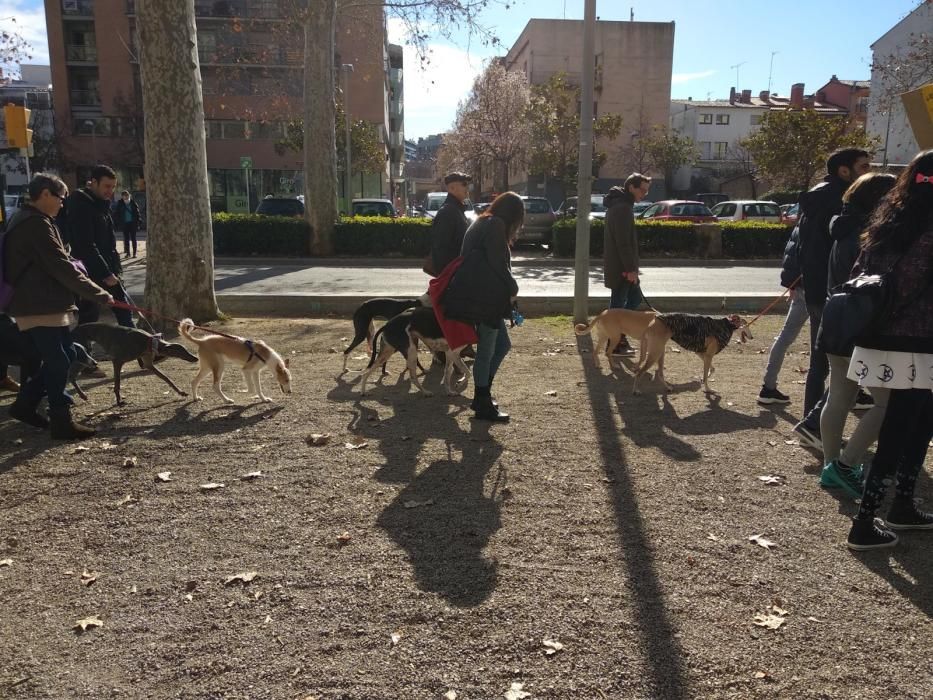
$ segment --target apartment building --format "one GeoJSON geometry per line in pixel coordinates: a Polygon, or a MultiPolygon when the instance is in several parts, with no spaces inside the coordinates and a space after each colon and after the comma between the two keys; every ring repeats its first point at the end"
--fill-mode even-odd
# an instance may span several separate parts
{"type": "MultiPolygon", "coordinates": [[[[594,191],[603,191],[625,179],[630,165],[622,154],[638,125],[650,126],[667,124],[669,116],[674,37],[674,22],[596,21],[595,54],[594,115],[620,113],[626,126],[615,140],[598,143],[598,148],[609,155],[594,185],[594,191]]],[[[507,70],[523,71],[531,85],[543,84],[557,72],[565,73],[570,84],[578,85],[582,83],[583,20],[531,19],[503,59],[507,70]]],[[[513,188],[533,194],[545,194],[545,178],[516,170],[510,178],[513,188]]],[[[555,199],[562,194],[549,192],[548,196],[555,199]]]]}
{"type": "MultiPolygon", "coordinates": [[[[254,211],[263,195],[295,196],[303,191],[302,153],[282,146],[287,123],[301,116],[303,73],[303,36],[299,23],[289,20],[286,0],[195,0],[212,208],[217,211],[254,211]]],[[[144,193],[143,118],[137,47],[135,0],[44,0],[55,98],[55,111],[65,175],[73,184],[82,182],[90,165],[105,161],[116,168],[123,185],[144,193]]],[[[351,119],[363,119],[377,127],[387,152],[386,172],[353,175],[351,196],[385,196],[390,180],[389,158],[391,149],[390,98],[395,88],[401,105],[401,74],[394,89],[389,81],[389,51],[382,8],[362,5],[338,17],[336,65],[352,64],[346,98],[351,119]]],[[[395,119],[401,134],[401,112],[395,119]]]]}

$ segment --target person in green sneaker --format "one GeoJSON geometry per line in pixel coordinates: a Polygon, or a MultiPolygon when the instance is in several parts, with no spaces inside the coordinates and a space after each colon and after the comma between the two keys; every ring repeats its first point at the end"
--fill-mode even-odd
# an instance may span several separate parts
{"type": "Polygon", "coordinates": [[[920,510],[912,498],[933,434],[933,149],[919,154],[900,175],[895,186],[883,199],[863,236],[862,253],[852,273],[883,274],[892,286],[891,310],[870,337],[858,339],[849,366],[849,378],[865,386],[890,388],[888,406],[880,432],[876,455],[866,477],[860,505],[847,538],[847,547],[859,551],[894,546],[898,540],[895,530],[933,530],[933,514],[920,510]],[[895,494],[884,521],[875,518],[888,489],[889,482],[895,477],[895,494]]]}
{"type": "MultiPolygon", "coordinates": [[[[845,450],[841,450],[843,432],[848,414],[854,408],[859,392],[858,383],[848,378],[848,369],[852,348],[844,356],[826,352],[830,367],[829,390],[819,419],[825,465],[819,484],[825,488],[840,488],[853,498],[861,497],[863,483],[862,462],[869,447],[877,440],[885,414],[889,392],[886,387],[873,387],[869,388],[874,404],[861,419],[848,441],[845,450]]],[[[896,182],[895,176],[884,173],[868,173],[859,177],[844,194],[842,213],[834,217],[830,224],[830,232],[833,242],[829,260],[827,291],[831,296],[834,289],[850,279],[852,269],[860,253],[860,237],[882,197],[890,191],[896,182]]],[[[823,328],[816,342],[823,342],[823,328]]]]}

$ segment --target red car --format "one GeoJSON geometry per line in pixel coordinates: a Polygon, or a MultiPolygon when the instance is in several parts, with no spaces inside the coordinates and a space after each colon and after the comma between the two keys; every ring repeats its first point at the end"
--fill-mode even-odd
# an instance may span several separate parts
{"type": "Polygon", "coordinates": [[[799,217],[799,204],[793,204],[783,211],[782,210],[781,222],[789,225],[796,225],[799,217]]]}
{"type": "Polygon", "coordinates": [[[655,203],[643,212],[638,218],[643,219],[688,221],[696,223],[715,223],[717,219],[706,205],[699,201],[679,200],[667,200],[655,203]]]}

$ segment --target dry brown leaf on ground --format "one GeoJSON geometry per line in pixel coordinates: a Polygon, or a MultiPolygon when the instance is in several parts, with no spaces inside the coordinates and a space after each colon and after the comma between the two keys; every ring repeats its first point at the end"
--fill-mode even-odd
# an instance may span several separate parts
{"type": "Polygon", "coordinates": [[[328,444],[332,436],[327,433],[322,434],[309,434],[306,439],[306,442],[311,446],[322,446],[328,444]]]}
{"type": "Polygon", "coordinates": [[[138,461],[136,457],[126,457],[123,462],[123,468],[134,468],[138,466],[138,461]]]}
{"type": "Polygon", "coordinates": [[[766,443],[771,447],[775,447],[777,446],[777,442],[772,440],[770,440],[766,443]]]}
{"type": "Polygon", "coordinates": [[[545,648],[545,655],[553,655],[563,650],[564,646],[562,643],[555,641],[546,639],[541,642],[545,648]]]}
{"type": "Polygon", "coordinates": [[[748,537],[749,541],[758,545],[770,551],[771,548],[777,547],[777,544],[761,535],[755,535],[748,537]]]}
{"type": "Polygon", "coordinates": [[[245,584],[254,580],[259,574],[255,571],[251,571],[247,572],[242,572],[226,577],[223,585],[228,586],[234,583],[239,582],[245,584]]]}
{"type": "Polygon", "coordinates": [[[392,646],[396,646],[399,642],[401,638],[401,634],[397,632],[395,632],[390,635],[391,644],[392,646]]]}
{"type": "Polygon", "coordinates": [[[761,481],[768,485],[781,485],[785,483],[786,479],[783,475],[761,475],[756,478],[761,481]]]}
{"type": "Polygon", "coordinates": [[[105,450],[112,450],[118,448],[116,447],[118,446],[106,441],[100,444],[100,449],[105,450]]]}
{"type": "Polygon", "coordinates": [[[784,442],[785,445],[789,445],[791,446],[798,445],[798,441],[791,439],[785,439],[784,442]]]}
{"type": "Polygon", "coordinates": [[[456,691],[452,690],[450,690],[445,693],[444,698],[446,700],[457,700],[458,695],[457,695],[456,691]]]}
{"type": "Polygon", "coordinates": [[[557,395],[557,391],[555,390],[550,390],[545,393],[546,396],[552,397],[556,397],[557,395]]]}
{"type": "Polygon", "coordinates": [[[337,539],[338,546],[344,546],[350,543],[353,537],[346,531],[341,534],[337,536],[336,541],[337,539]]]}
{"type": "Polygon", "coordinates": [[[352,438],[345,442],[345,448],[353,450],[362,449],[368,446],[368,442],[364,440],[356,438],[352,438]]]}
{"type": "Polygon", "coordinates": [[[0,560],[0,567],[5,567],[12,566],[13,562],[13,560],[9,558],[5,559],[0,560]]]}
{"type": "Polygon", "coordinates": [[[254,471],[244,474],[239,477],[242,480],[254,480],[260,478],[264,476],[261,470],[254,471]]]}
{"type": "Polygon", "coordinates": [[[711,533],[707,534],[707,539],[712,541],[717,542],[721,541],[721,538],[711,533]]]}
{"type": "Polygon", "coordinates": [[[164,482],[168,482],[172,480],[171,477],[172,471],[165,471],[157,474],[156,476],[157,480],[164,482]]]}
{"type": "Polygon", "coordinates": [[[87,630],[88,627],[102,627],[104,624],[102,620],[95,616],[91,616],[86,618],[78,620],[73,627],[73,629],[80,629],[82,633],[87,630]]]}
{"type": "Polygon", "coordinates": [[[71,452],[73,454],[89,451],[90,449],[91,448],[85,445],[79,445],[74,448],[71,452]]]}
{"type": "Polygon", "coordinates": [[[138,499],[134,498],[131,494],[127,494],[124,498],[117,502],[116,506],[121,506],[129,504],[137,503],[138,499]]]}
{"type": "Polygon", "coordinates": [[[523,684],[518,682],[512,682],[508,691],[506,691],[503,697],[507,700],[522,700],[531,697],[531,693],[523,690],[523,684]]]}
{"type": "Polygon", "coordinates": [[[21,446],[23,444],[23,440],[20,438],[18,438],[11,441],[13,445],[17,446],[21,446]]]}
{"type": "Polygon", "coordinates": [[[97,580],[98,576],[97,572],[89,572],[85,569],[81,575],[81,582],[84,586],[89,587],[97,580]]]}
{"type": "Polygon", "coordinates": [[[432,499],[428,499],[424,500],[409,500],[404,502],[403,505],[404,508],[408,509],[426,506],[433,505],[435,501],[432,499]]]}
{"type": "Polygon", "coordinates": [[[754,618],[754,625],[765,627],[771,629],[777,629],[783,625],[787,620],[783,617],[772,614],[767,614],[757,613],[754,618]]]}
{"type": "Polygon", "coordinates": [[[210,483],[202,484],[199,488],[204,491],[216,490],[218,489],[225,488],[225,483],[211,482],[210,483]]]}

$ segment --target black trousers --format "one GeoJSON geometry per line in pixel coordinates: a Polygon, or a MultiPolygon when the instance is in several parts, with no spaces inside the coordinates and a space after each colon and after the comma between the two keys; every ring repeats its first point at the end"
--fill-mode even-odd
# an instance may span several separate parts
{"type": "Polygon", "coordinates": [[[136,238],[138,225],[135,223],[125,223],[123,228],[124,254],[129,255],[132,246],[132,255],[135,257],[137,253],[137,242],[136,238]]]}

